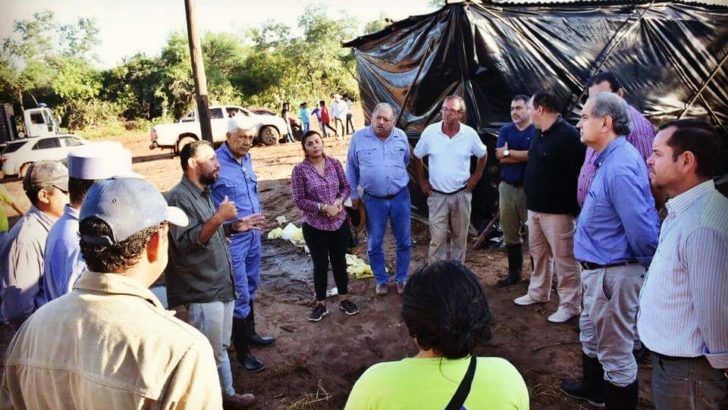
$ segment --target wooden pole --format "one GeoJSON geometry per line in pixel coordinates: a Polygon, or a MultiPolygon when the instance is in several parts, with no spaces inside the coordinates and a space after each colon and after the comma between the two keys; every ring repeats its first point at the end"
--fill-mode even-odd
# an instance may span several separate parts
{"type": "Polygon", "coordinates": [[[212,135],[206,79],[201,47],[196,24],[196,6],[194,0],[185,0],[186,15],[189,47],[195,87],[195,97],[197,105],[198,117],[200,123],[202,138],[212,143],[212,135]]]}

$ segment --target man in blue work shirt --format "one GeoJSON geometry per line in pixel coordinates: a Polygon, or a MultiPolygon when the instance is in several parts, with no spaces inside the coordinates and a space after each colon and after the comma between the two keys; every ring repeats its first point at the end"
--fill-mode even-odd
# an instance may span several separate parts
{"type": "Polygon", "coordinates": [[[44,268],[40,291],[36,297],[36,304],[40,306],[70,292],[78,279],[86,269],[86,265],[81,254],[79,238],[79,211],[87,192],[96,181],[117,176],[132,176],[132,154],[119,143],[108,141],[93,143],[74,150],[68,154],[68,181],[69,203],[65,205],[63,216],[56,221],[49,231],[45,249],[44,268]]]}
{"type": "Polygon", "coordinates": [[[520,281],[523,261],[522,246],[522,237],[527,219],[527,211],[526,198],[523,186],[525,177],[531,139],[535,136],[536,130],[530,119],[528,104],[530,97],[523,95],[516,95],[511,102],[511,117],[513,122],[505,125],[500,129],[497,143],[496,156],[500,162],[501,181],[499,185],[499,217],[508,256],[508,274],[506,278],[498,281],[498,286],[503,287],[514,285],[520,281]]]}
{"type": "Polygon", "coordinates": [[[632,353],[639,296],[646,270],[656,249],[659,224],[649,183],[646,165],[640,153],[623,137],[631,132],[627,104],[614,93],[600,92],[586,101],[578,125],[582,141],[597,152],[595,163],[597,171],[588,191],[577,225],[574,242],[574,253],[582,268],[583,298],[583,310],[580,317],[580,339],[582,346],[582,381],[575,383],[563,382],[562,389],[567,395],[612,409],[628,410],[636,409],[638,401],[637,363],[632,353]]]}
{"type": "Polygon", "coordinates": [[[377,283],[375,291],[377,295],[387,295],[389,278],[385,270],[385,260],[382,245],[388,219],[396,241],[396,263],[395,282],[398,295],[402,294],[409,270],[411,247],[410,196],[408,188],[409,178],[407,167],[410,157],[410,147],[405,133],[400,129],[394,127],[395,113],[391,105],[384,103],[378,103],[372,112],[371,125],[354,133],[347,156],[347,174],[352,190],[352,203],[355,209],[362,205],[358,190],[359,185],[363,188],[364,193],[362,198],[367,212],[368,256],[377,283]]]}
{"type": "Polygon", "coordinates": [[[271,346],[276,340],[272,337],[263,337],[256,334],[255,327],[253,301],[260,282],[261,248],[261,240],[260,231],[256,230],[241,232],[236,231],[233,223],[239,218],[261,213],[257,178],[253,170],[250,151],[255,137],[255,130],[247,128],[239,118],[234,116],[229,121],[226,141],[216,152],[220,165],[220,176],[212,186],[212,195],[216,208],[227,200],[234,202],[237,209],[237,217],[230,220],[225,227],[230,236],[230,245],[234,282],[238,297],[234,307],[232,338],[236,351],[238,362],[251,372],[263,370],[265,365],[249,352],[249,346],[271,346]]]}

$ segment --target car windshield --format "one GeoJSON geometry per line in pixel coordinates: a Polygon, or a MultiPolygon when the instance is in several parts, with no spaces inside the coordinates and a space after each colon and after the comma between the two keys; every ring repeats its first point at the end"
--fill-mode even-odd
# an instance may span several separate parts
{"type": "Polygon", "coordinates": [[[8,143],[5,148],[2,152],[3,154],[7,154],[15,152],[20,148],[28,142],[26,141],[20,141],[16,142],[8,143]]]}

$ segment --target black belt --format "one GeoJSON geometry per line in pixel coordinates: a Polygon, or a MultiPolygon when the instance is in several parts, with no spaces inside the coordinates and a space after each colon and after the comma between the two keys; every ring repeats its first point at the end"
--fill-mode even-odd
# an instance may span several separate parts
{"type": "Polygon", "coordinates": [[[523,183],[513,183],[508,181],[502,180],[502,182],[503,182],[517,188],[519,188],[523,187],[523,183]]]}
{"type": "Polygon", "coordinates": [[[465,189],[467,187],[465,186],[462,187],[452,192],[444,192],[437,190],[433,188],[432,189],[433,192],[436,192],[440,194],[447,195],[452,195],[457,193],[465,189]]]}
{"type": "Polygon", "coordinates": [[[634,265],[639,262],[635,260],[627,261],[621,262],[602,265],[590,262],[583,261],[579,261],[579,263],[583,269],[588,270],[604,269],[613,267],[634,265]]]}
{"type": "Polygon", "coordinates": [[[696,360],[700,360],[705,359],[705,356],[691,357],[676,357],[664,355],[653,351],[652,353],[654,354],[660,359],[664,361],[681,361],[696,360]]]}
{"type": "Polygon", "coordinates": [[[372,194],[368,192],[365,193],[370,196],[375,198],[380,199],[390,200],[397,196],[401,191],[401,190],[396,193],[391,195],[383,196],[377,196],[372,194]]]}

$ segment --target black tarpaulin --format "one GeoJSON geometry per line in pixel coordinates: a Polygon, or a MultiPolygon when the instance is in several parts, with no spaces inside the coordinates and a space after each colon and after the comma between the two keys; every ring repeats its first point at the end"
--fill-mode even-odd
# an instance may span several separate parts
{"type": "MultiPolygon", "coordinates": [[[[530,95],[541,89],[550,89],[562,98],[565,118],[575,121],[583,103],[587,80],[598,71],[614,71],[625,87],[625,99],[657,124],[677,117],[698,117],[707,119],[721,130],[725,142],[728,128],[728,7],[676,2],[655,1],[651,2],[585,2],[554,4],[519,4],[465,3],[447,5],[436,12],[399,21],[379,32],[352,40],[344,45],[354,48],[363,107],[367,117],[377,102],[386,101],[403,111],[398,124],[415,140],[426,125],[440,120],[439,110],[444,96],[459,94],[467,101],[467,123],[477,129],[489,149],[489,176],[482,184],[491,184],[481,193],[488,197],[475,213],[492,214],[497,197],[492,180],[498,164],[493,155],[494,138],[500,125],[510,121],[509,107],[511,98],[518,94],[530,95]]],[[[722,173],[728,172],[728,161],[723,161],[722,173]]]]}

